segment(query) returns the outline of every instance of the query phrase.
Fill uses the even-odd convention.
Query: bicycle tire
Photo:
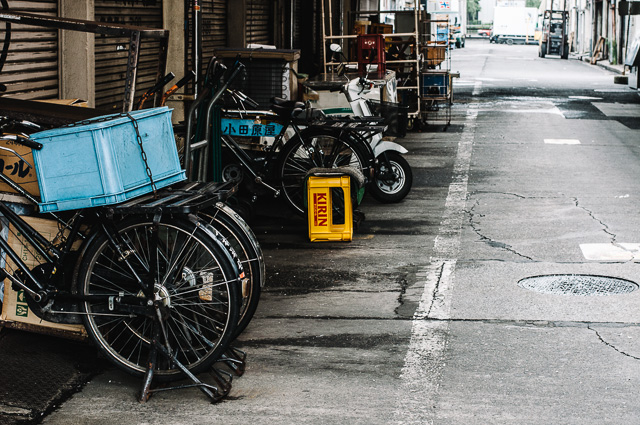
[[[186,220],[171,217],[160,221],[156,227],[150,218],[134,218],[118,225],[117,230],[125,245],[120,252],[127,252],[125,261],[103,230],[93,238],[83,255],[77,281],[77,292],[82,296],[95,296],[81,303],[84,324],[90,338],[107,358],[119,368],[135,376],[143,376],[147,370],[151,342],[158,326],[164,326],[161,342],[190,372],[196,374],[207,370],[224,353],[232,339],[238,319],[239,303],[238,270],[227,250],[196,225]],[[162,311],[159,319],[150,313],[120,312],[102,297],[140,297],[143,304],[149,301],[132,275],[135,271],[140,276],[148,275],[155,282],[153,299],[159,306],[155,312]],[[175,364],[159,355],[153,377],[161,382],[183,378],[184,374]],[[153,251],[157,252],[157,261],[152,265]]]
[[[307,128],[301,132],[302,139],[298,136],[289,140],[282,149],[279,155],[277,171],[284,197],[293,210],[302,216],[305,212],[304,199],[304,179],[309,170],[316,167],[325,168],[334,168],[342,166],[351,166],[357,168],[367,175],[366,169],[370,163],[370,157],[365,147],[361,146],[358,138],[352,137],[347,133],[322,129]]]
[[[253,317],[257,309],[261,294],[261,290],[265,282],[266,269],[263,254],[259,243],[254,233],[240,215],[223,203],[218,203],[214,206],[198,213],[199,218],[211,225],[227,239],[236,253],[243,267],[247,283],[243,291],[238,323],[236,327],[234,340],[244,331]]]

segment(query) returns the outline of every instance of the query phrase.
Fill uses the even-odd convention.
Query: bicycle
[[[242,300],[235,337],[241,334],[250,322],[257,309],[262,289],[265,285],[266,275],[264,259],[260,245],[254,233],[240,215],[223,202],[217,202],[212,205],[197,212],[198,218],[218,232],[228,241],[239,258],[244,274],[243,285],[241,289]],[[194,127],[205,122],[209,122],[211,111],[200,106],[209,107],[201,101],[209,96],[218,96],[212,84],[208,84],[199,98],[191,105],[185,127],[187,141],[191,139],[190,134],[195,134]],[[182,154],[182,162],[188,176],[192,176],[195,167],[196,180],[204,180],[209,177],[202,171],[206,166],[199,163],[194,166],[192,159],[192,150],[188,142]],[[225,67],[218,67],[215,61],[210,61],[206,74],[209,79],[219,80],[223,73],[227,71]],[[170,73],[161,84],[156,85],[143,95],[139,101],[140,105],[157,93],[171,80],[174,74]],[[195,73],[191,72],[163,94],[161,104],[166,100],[168,96],[191,79]],[[243,66],[239,65],[232,71],[225,84],[230,84],[241,72]],[[196,121],[194,117],[199,113],[207,117]],[[211,138],[206,134],[205,139]]]
[[[371,149],[364,141],[365,135],[383,131],[384,127],[371,122],[362,122],[329,119],[320,112],[309,109],[302,103],[275,98],[270,111],[259,110],[257,103],[239,91],[230,89],[230,79],[224,79],[226,67],[213,57],[207,69],[203,94],[195,101],[187,115],[185,145],[185,167],[190,175],[195,162],[200,161],[196,168],[201,171],[211,169],[212,165],[206,161],[213,155],[206,151],[196,159],[192,152],[198,149],[204,149],[215,146],[211,130],[219,125],[213,122],[213,112],[216,107],[222,108],[221,137],[222,180],[241,183],[252,195],[252,201],[257,195],[268,193],[276,197],[283,196],[296,213],[304,214],[303,183],[307,172],[313,168],[331,168],[341,166],[350,166],[360,169],[366,177],[372,175],[374,158]],[[267,136],[272,140],[268,145],[259,144],[259,152],[251,152],[242,148],[237,140],[237,136]],[[236,61],[231,71],[232,76],[242,72],[243,65]],[[239,122],[249,130],[234,133],[234,126],[230,124]],[[207,180],[208,176],[199,174],[196,179]],[[193,131],[197,126],[201,131]]]
[[[242,265],[230,244],[222,235],[195,214],[226,198],[233,190],[232,185],[187,182],[156,190],[151,194],[134,197],[123,203],[57,212],[52,216],[59,222],[60,233],[50,242],[14,211],[10,203],[0,200],[0,212],[14,234],[21,233],[25,249],[42,257],[42,262],[34,268],[28,267],[6,240],[0,238],[0,247],[8,258],[0,273],[15,289],[25,291],[30,309],[43,320],[83,324],[90,339],[111,362],[124,371],[144,378],[141,401],[149,396],[152,379],[172,381],[186,376],[212,400],[218,400],[229,392],[230,378],[215,372],[216,387],[199,381],[194,375],[212,368],[213,363],[221,359],[235,337],[241,303]],[[33,140],[37,135],[18,132],[0,137],[37,151],[43,148],[43,144]],[[39,202],[5,174],[0,174],[0,179],[32,203]]]
[[[308,109],[300,102],[285,101],[276,98],[271,106],[271,114],[264,111],[224,110],[222,143],[227,150],[227,156],[223,158],[223,181],[231,181],[242,182],[245,171],[253,178],[252,182],[267,188],[275,196],[283,195],[288,204],[296,213],[304,214],[304,179],[312,168],[334,168],[348,166],[358,170],[368,177],[372,177],[374,158],[372,152],[360,134],[365,131],[369,133],[382,131],[382,127],[361,122],[331,119],[316,111]],[[276,133],[272,144],[260,145],[257,155],[249,149],[243,149],[234,137],[243,136],[242,131],[235,131],[236,127],[231,124],[234,120],[238,122],[254,122],[250,127],[253,131],[262,125],[254,123],[258,120],[268,120],[279,125],[280,131]],[[251,102],[248,98],[241,99],[237,91],[233,91],[229,94],[239,100],[242,105]],[[257,192],[255,185],[250,191]],[[268,134],[269,130],[265,128],[264,133]],[[286,141],[287,134],[292,136]]]

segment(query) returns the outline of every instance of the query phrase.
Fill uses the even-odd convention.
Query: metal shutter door
[[[226,0],[202,0],[202,34],[203,62],[206,64],[216,48],[226,47],[227,39],[227,4]]]
[[[247,14],[247,44],[273,44],[273,39],[271,23],[272,21],[271,10],[272,12],[271,3],[269,0],[246,0]]]
[[[313,26],[313,21],[307,22],[303,21],[302,4],[302,0],[294,0],[292,5],[293,9],[292,35],[293,43],[291,47],[293,49],[300,49],[302,42],[302,33],[305,26]]]
[[[13,23],[11,27],[11,43],[6,62],[3,68],[0,82],[7,86],[6,97],[31,100],[36,99],[46,99],[59,98],[58,49],[58,31],[45,29],[40,27],[21,25]],[[39,0],[37,1],[9,1],[9,8],[16,12],[21,12],[52,16],[58,16],[57,0]],[[4,41],[5,23],[0,23],[0,30],[2,34],[0,41]]]
[[[95,83],[96,97],[95,102],[96,108],[121,110],[124,91],[129,41],[129,37],[119,37],[96,35],[95,42]],[[162,0],[150,0],[126,2],[115,0],[95,0],[95,20],[101,22],[159,28],[163,28]],[[160,41],[142,38],[141,45],[136,87],[136,100],[154,84],[158,67],[158,56]]]

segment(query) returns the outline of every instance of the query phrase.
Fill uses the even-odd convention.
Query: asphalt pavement
[[[68,368],[57,395],[42,395],[37,403],[8,397],[14,382],[1,382],[0,419],[8,424],[28,420],[50,424],[100,424],[283,423],[334,424],[640,424],[640,401],[636,395],[640,380],[640,298],[638,264],[640,257],[640,97],[636,91],[613,83],[614,73],[576,59],[538,58],[536,46],[494,45],[485,40],[468,40],[465,48],[453,50],[453,70],[461,73],[455,83],[451,125],[434,122],[398,141],[410,151],[406,156],[414,171],[414,187],[403,203],[384,205],[367,198],[360,209],[367,215],[350,243],[308,243],[305,221],[282,212],[274,201],[262,203],[251,223],[264,249],[268,277],[257,315],[236,345],[247,353],[246,373],[235,379],[227,399],[214,405],[196,388],[155,393],[144,405],[135,400],[142,383],[102,362],[91,347],[65,344],[55,337],[47,343],[64,351],[55,358]],[[18,376],[25,371],[15,357],[32,358],[34,335],[4,329],[0,335],[0,364],[10,362]],[[25,385],[42,385],[36,378]]]

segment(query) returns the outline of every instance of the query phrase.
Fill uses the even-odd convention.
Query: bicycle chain
[[[137,142],[140,148],[141,154],[145,167],[145,172],[149,178],[154,195],[154,198],[157,198],[157,188],[153,179],[151,170],[148,164],[147,160],[147,156],[144,150],[143,145],[142,139],[140,134],[137,122],[129,113],[126,113],[126,116],[130,118],[132,122],[135,132],[136,132]]]

